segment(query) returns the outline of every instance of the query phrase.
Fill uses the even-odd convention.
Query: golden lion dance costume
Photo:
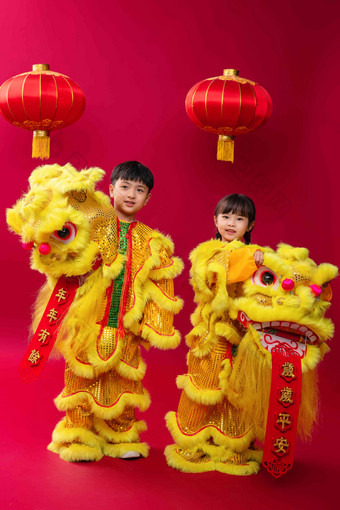
[[[95,184],[104,176],[104,171],[94,168],[79,172],[71,166],[47,165],[36,169],[29,179],[30,189],[7,214],[7,221],[13,231],[20,235],[26,248],[32,248],[31,267],[47,275],[47,280],[37,299],[32,327],[35,333],[20,368],[22,376],[27,380],[37,377],[53,343],[66,360],[65,387],[55,401],[57,408],[67,415],[55,428],[49,449],[67,461],[99,460],[102,456],[119,457],[128,451],[138,451],[143,457],[148,455],[148,445],[139,441],[139,433],[146,429],[145,421],[136,421],[135,408],[145,411],[150,406],[150,397],[142,382],[146,367],[140,353],[140,344],[166,349],[176,347],[180,340],[179,334],[173,327],[173,315],[181,309],[182,303],[174,294],[172,278],[182,271],[182,260],[172,257],[173,245],[170,239],[139,222],[125,223],[118,220],[108,197],[95,189]]]
[[[227,244],[213,239],[198,246],[191,254],[192,267],[191,280],[198,305],[192,317],[193,329],[186,338],[190,349],[188,356],[188,373],[177,377],[177,385],[182,391],[177,412],[169,412],[166,417],[168,427],[176,444],[167,447],[165,453],[170,466],[186,472],[218,471],[230,474],[245,475],[257,473],[263,455],[263,464],[276,478],[292,467],[296,434],[309,437],[317,412],[316,366],[329,349],[324,342],[333,336],[333,323],[323,315],[330,305],[331,293],[329,282],[337,275],[337,268],[330,264],[316,265],[308,256],[308,250],[281,244],[276,253],[268,248],[261,248],[264,253],[264,265],[257,269],[252,258],[257,246],[245,246],[237,240]],[[259,446],[254,447],[256,439],[264,443],[264,454]]]

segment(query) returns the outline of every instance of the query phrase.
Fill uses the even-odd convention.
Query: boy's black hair
[[[250,224],[255,221],[256,211],[254,203],[248,196],[240,194],[230,194],[230,195],[223,197],[218,203],[215,210],[215,218],[220,214],[225,214],[229,213],[236,214],[248,218]],[[250,244],[251,238],[251,233],[252,229],[244,234],[245,244]],[[221,239],[221,234],[217,231],[215,238],[217,239]]]
[[[134,181],[142,183],[148,187],[149,192],[151,191],[154,185],[154,178],[152,172],[144,165],[137,161],[125,161],[125,162],[118,164],[113,170],[111,174],[111,182],[113,186],[118,179],[129,180]]]

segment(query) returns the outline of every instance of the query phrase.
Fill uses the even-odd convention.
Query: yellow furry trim
[[[304,248],[293,247],[289,245],[282,243],[281,242],[278,246],[277,252],[279,256],[280,257],[284,259],[300,261],[302,260],[306,260],[308,257],[309,253],[308,249]]]
[[[54,401],[56,406],[60,411],[64,411],[73,409],[79,405],[87,403],[96,417],[108,420],[113,419],[120,416],[126,406],[138,407],[141,411],[145,411],[150,406],[151,400],[149,393],[144,388],[144,394],[132,394],[123,392],[117,402],[110,407],[105,407],[98,404],[90,394],[84,391],[79,391],[78,393],[65,397],[62,396],[62,392]]]
[[[87,429],[79,427],[72,427],[70,428],[66,427],[66,420],[62,419],[56,426],[52,434],[52,441],[55,445],[59,445],[58,448],[65,445],[65,443],[77,443],[96,448],[100,449],[103,443],[102,439],[95,434],[91,431]]]
[[[179,275],[183,271],[184,267],[183,261],[177,257],[172,257],[170,264],[172,264],[167,267],[162,267],[151,270],[149,276],[151,280],[158,281],[164,278],[173,278]]]
[[[212,333],[209,333],[206,338],[202,341],[198,343],[196,347],[192,350],[193,355],[198,358],[202,358],[209,354],[214,347],[218,341],[218,337]],[[188,338],[190,338],[189,336],[188,334]]]
[[[55,453],[59,454],[61,459],[67,462],[82,462],[99,461],[103,457],[103,453],[101,449],[80,444],[75,443],[68,445],[63,446],[59,448],[56,453],[55,447],[52,441],[47,448],[51,451]]]
[[[164,453],[165,453],[167,464],[171,467],[180,471],[190,473],[199,473],[211,471],[214,471],[215,469],[214,463],[211,461],[196,463],[185,461],[183,457],[178,454],[177,451],[179,447],[175,444],[166,446]]]
[[[231,374],[232,370],[232,366],[230,361],[227,357],[222,363],[221,366],[221,370],[219,374],[219,383],[222,391],[224,395],[228,395],[229,389],[229,378]]]
[[[236,329],[232,324],[225,322],[216,322],[215,327],[216,336],[217,335],[226,338],[229,342],[235,345],[239,344],[242,338],[238,331]]]
[[[95,338],[94,345],[87,349],[87,355],[89,363],[94,367],[94,373],[99,374],[105,373],[113,368],[118,371],[117,368],[121,361],[123,344],[123,339],[118,337],[116,340],[116,345],[114,350],[111,355],[108,359],[102,359],[99,355],[97,349],[97,342]],[[129,367],[126,366],[125,374],[129,372]],[[100,327],[99,329],[97,337],[99,336]],[[128,377],[129,379],[133,379],[133,377]],[[117,331],[115,331],[115,335],[117,335]],[[133,372],[133,368],[131,368],[131,372]],[[122,372],[125,370],[123,368]]]
[[[184,390],[187,395],[191,400],[200,404],[207,405],[214,405],[222,401],[224,396],[221,388],[213,389],[206,389],[197,387],[194,382],[190,374],[176,376],[176,381],[177,387]]]
[[[329,352],[330,352],[330,350],[329,346],[325,343],[321,343],[319,349],[320,347],[320,352],[321,358],[322,360],[324,356]]]
[[[212,298],[213,294],[211,290],[206,283],[206,278],[207,264],[210,258],[217,253],[222,250],[223,246],[219,240],[210,240],[199,245],[190,253],[189,258],[192,264],[192,267],[190,272],[191,276],[191,282],[194,288],[198,290],[201,294],[207,298]]]
[[[168,465],[183,472],[193,473],[197,473],[213,471],[218,471],[226,474],[244,476],[254,474],[258,472],[260,468],[259,464],[257,462],[251,461],[243,465],[234,463],[227,460],[224,462],[216,462],[206,455],[204,460],[197,462],[191,462],[187,460],[181,455],[178,452],[179,448],[176,444],[165,447],[165,454]]]
[[[96,183],[102,180],[105,175],[105,171],[97,167],[93,167],[85,170],[79,171],[74,168],[69,162],[68,164],[61,166],[57,164],[53,165],[44,165],[39,167],[34,170],[29,178],[29,183],[32,190],[38,189],[42,187],[49,187],[59,192],[64,194],[70,191],[83,191],[92,192]],[[96,201],[105,206],[110,205],[110,200],[108,196],[98,190],[95,194]]]
[[[208,442],[211,437],[217,446],[224,446],[236,452],[241,452],[245,450],[255,438],[253,430],[251,429],[242,436],[235,438],[227,436],[214,426],[208,426],[195,433],[190,434],[190,435],[183,432],[180,427],[177,418],[177,413],[170,411],[165,415],[166,425],[176,443],[182,448],[187,449],[191,449],[197,446],[208,443]]]
[[[331,264],[327,263],[321,263],[317,268],[314,278],[315,283],[318,285],[322,285],[338,276],[338,268],[335,266]]]
[[[260,469],[260,465],[255,461],[249,461],[245,464],[241,465],[239,464],[235,464],[227,461],[223,463],[223,462],[216,463],[216,471],[227,474],[232,475],[241,476],[245,476],[252,475],[258,473]]]
[[[139,439],[139,434],[147,430],[147,426],[145,422],[141,420],[133,422],[129,429],[121,432],[113,430],[105,421],[94,417],[94,426],[97,432],[106,442],[115,443],[126,443],[137,442]]]
[[[104,455],[115,458],[119,458],[125,453],[131,451],[135,451],[139,453],[144,458],[148,456],[149,450],[149,446],[145,443],[131,442],[126,443],[114,444],[106,443],[103,447],[103,451]]]
[[[148,324],[144,324],[141,334],[141,336],[149,342],[151,346],[156,347],[162,350],[175,349],[180,343],[181,337],[180,332],[174,329],[172,335],[167,335],[159,333],[153,329]]]
[[[166,295],[164,291],[154,282],[150,280],[145,283],[144,287],[144,291],[146,296],[148,300],[151,300],[163,309],[174,313],[178,313],[182,309],[183,305],[183,300],[179,298]]]
[[[322,355],[318,346],[312,345],[307,345],[307,348],[306,355],[301,361],[302,374],[310,370],[314,370],[319,363],[322,359]]]
[[[256,449],[249,449],[244,452],[243,452],[248,460],[253,460],[260,464],[262,463],[263,455],[263,450],[259,448],[254,448]]]
[[[115,370],[122,376],[128,379],[136,381],[141,381],[143,378],[145,374],[146,370],[146,364],[143,359],[140,359],[139,364],[140,365],[136,368],[132,366],[128,365],[122,361],[121,361],[115,366]]]
[[[60,447],[61,446],[57,444],[52,441],[52,442],[48,444],[47,449],[52,452],[58,454],[59,454]]]
[[[217,462],[224,462],[228,460],[234,456],[235,452],[228,448],[224,446],[217,446],[213,444],[207,443],[202,443],[186,451],[191,454],[200,453],[209,456],[212,461]]]
[[[213,310],[217,313],[227,309],[229,300],[227,289],[227,275],[224,267],[217,263],[211,262],[207,269],[207,278],[212,279],[212,275],[215,275],[215,293],[214,297],[211,302],[211,306]]]
[[[95,377],[96,373],[94,369],[90,364],[82,362],[77,359],[68,342],[66,341],[58,345],[58,350],[64,358],[66,363],[77,376],[86,378],[91,379]]]
[[[238,345],[241,339],[240,335],[232,324],[220,321],[216,322],[217,318],[215,313],[211,313],[209,323],[202,322],[198,323],[186,336],[186,344],[191,348],[196,338],[201,339],[196,344],[192,351],[195,356],[201,358],[209,354],[218,341],[219,337],[223,337],[233,344]]]
[[[242,242],[236,240],[226,244],[218,240],[210,240],[199,245],[191,252],[189,258],[192,264],[192,267],[190,272],[191,278],[191,283],[195,292],[195,302],[200,301],[207,302],[214,298],[214,293],[210,287],[212,280],[212,271],[207,270],[216,266],[208,265],[211,258],[218,253],[238,248],[244,246]]]
[[[164,236],[156,231],[152,231],[152,237],[149,243],[151,253],[144,265],[137,274],[134,283],[133,289],[135,297],[135,301],[133,307],[125,314],[123,322],[126,328],[137,334],[140,329],[140,320],[142,319],[145,306],[147,302],[150,298],[161,308],[177,313],[181,309],[183,302],[178,298],[167,299],[162,292],[160,292],[157,286],[149,281],[150,272],[156,269],[160,269],[162,262],[160,252],[165,248],[171,255],[173,248],[173,244],[170,238]],[[149,340],[153,335],[145,328],[142,329],[142,335],[144,339]],[[173,348],[179,344],[173,342],[174,347],[166,347],[162,342],[163,348]],[[157,341],[153,343],[150,340],[150,344],[156,346]]]

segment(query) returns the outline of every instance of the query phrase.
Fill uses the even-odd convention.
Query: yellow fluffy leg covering
[[[147,457],[149,452],[149,446],[145,443],[140,443],[136,442],[136,443],[130,442],[132,443],[126,443],[112,444],[106,443],[103,447],[103,451],[104,455],[115,458],[120,458],[124,454],[131,451],[137,452],[143,457]]]
[[[139,434],[147,429],[146,423],[142,420],[136,421],[134,408],[128,406],[119,417],[113,420],[106,420],[95,418],[94,425],[96,431],[103,441],[103,451],[105,455],[112,457],[120,457],[125,453],[132,451],[138,452],[142,457],[147,457],[149,450],[147,443],[140,443]]]
[[[194,473],[210,471],[218,471],[229,474],[236,475],[250,475],[258,472],[260,467],[259,464],[262,458],[262,452],[251,448],[252,441],[254,440],[254,433],[252,429],[244,432],[243,436],[235,437],[228,436],[216,427],[210,426],[204,427],[195,433],[186,433],[181,428],[177,419],[177,415],[173,412],[169,412],[166,416],[167,426],[177,444],[171,445],[166,448],[165,453],[168,464],[172,467],[181,471]]]
[[[166,446],[165,453],[168,465],[183,472],[194,473],[198,473],[212,471],[218,471],[226,474],[243,476],[257,473],[260,468],[259,463],[255,461],[249,461],[246,455],[229,451],[225,451],[224,455],[218,457],[213,457],[204,451],[206,448],[190,450],[181,449],[177,444]]]
[[[103,456],[102,446],[103,442],[101,438],[96,435],[93,431],[78,426],[69,427],[68,424],[67,417],[58,423],[52,435],[52,442],[48,445],[48,449],[53,452],[59,454],[62,459],[69,462],[92,461],[99,461]]]

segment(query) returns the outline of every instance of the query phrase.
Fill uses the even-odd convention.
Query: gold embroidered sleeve
[[[166,251],[162,249],[160,253],[160,258],[161,262],[160,266],[152,271],[151,276],[156,276],[156,279],[151,278],[146,282],[145,289],[147,296],[147,302],[144,311],[141,329],[141,335],[143,339],[148,341],[153,346],[163,349],[176,348],[180,341],[180,333],[173,328],[173,320],[174,314],[178,313],[184,304],[181,299],[175,296],[173,278],[175,264],[177,267],[177,273],[181,270],[183,264],[179,264],[179,259],[173,259],[167,255]],[[162,278],[157,278],[162,275]]]

